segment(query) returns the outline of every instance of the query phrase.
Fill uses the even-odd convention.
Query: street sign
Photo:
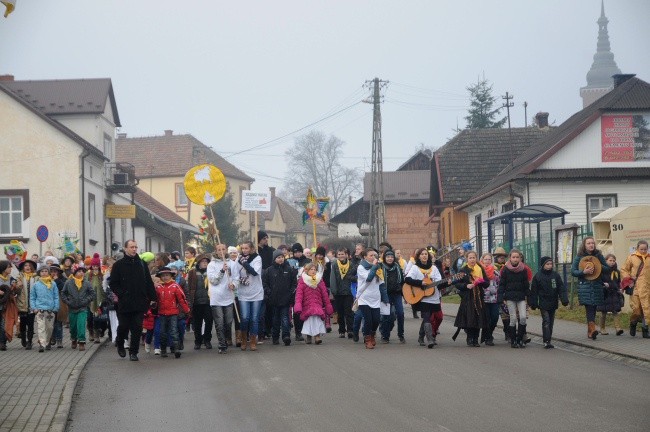
[[[267,211],[267,212],[271,210],[271,192],[261,192],[246,190],[242,190],[242,201],[241,210],[244,211]]]
[[[38,227],[36,232],[36,236],[39,242],[43,243],[44,242],[48,239],[49,235],[49,233],[48,228],[44,225],[42,225]]]
[[[105,217],[109,219],[134,219],[136,216],[136,205],[122,205],[106,204],[105,209]]]

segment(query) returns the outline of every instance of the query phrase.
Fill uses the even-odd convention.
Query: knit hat
[[[385,262],[387,256],[391,256],[395,258],[395,254],[393,250],[389,249],[390,250],[386,250],[383,255],[383,261]]]
[[[168,267],[161,267],[156,274],[156,277],[159,277],[164,274],[169,274],[173,276],[175,274],[174,270],[173,270]]]
[[[326,251],[325,247],[321,246],[319,246],[316,248],[315,255],[320,255],[325,256],[327,252]]]
[[[92,260],[90,256],[86,256],[84,260],[84,263],[85,267],[90,267],[91,263]]]
[[[258,242],[265,238],[266,238],[270,237],[268,235],[265,231],[260,230],[257,234],[258,238]]]
[[[294,252],[303,252],[304,248],[303,247],[300,243],[294,243],[291,248],[291,251]]]
[[[274,262],[276,258],[280,256],[284,256],[283,252],[280,250],[275,250],[273,253],[273,260]]]
[[[229,246],[227,250],[228,254],[234,253],[238,253],[238,252],[237,248],[233,246]]]
[[[78,272],[76,271],[81,271],[85,273],[86,272],[86,268],[77,264],[76,264],[72,266],[72,275],[76,274]]]
[[[545,264],[549,261],[553,261],[551,257],[547,256],[542,256],[544,257],[541,257],[539,262],[540,264],[540,268],[543,268]]]
[[[95,266],[101,267],[101,261],[99,253],[94,253],[93,258],[92,258],[90,263],[90,267]]]

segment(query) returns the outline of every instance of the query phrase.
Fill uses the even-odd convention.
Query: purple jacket
[[[325,316],[333,314],[333,308],[330,302],[328,293],[325,284],[321,278],[314,289],[305,283],[304,278],[308,275],[304,275],[299,278],[298,283],[295,300],[294,313],[300,314],[300,320],[305,321],[311,316],[318,316],[322,319],[325,319]]]

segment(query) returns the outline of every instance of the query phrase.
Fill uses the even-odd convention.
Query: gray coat
[[[78,289],[72,277],[66,281],[66,282],[61,292],[61,298],[64,303],[68,305],[70,312],[79,312],[85,310],[90,304],[90,303],[96,299],[95,291],[90,283],[84,279],[81,289]]]

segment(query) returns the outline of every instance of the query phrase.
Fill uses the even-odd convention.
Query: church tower
[[[601,15],[597,22],[599,28],[598,33],[597,50],[593,57],[593,62],[591,68],[587,74],[587,86],[580,88],[580,95],[583,100],[583,107],[586,107],[613,89],[614,84],[612,76],[621,73],[614,59],[614,55],[611,51],[607,26],[609,22],[605,15],[604,8],[604,0],[601,3]]]

